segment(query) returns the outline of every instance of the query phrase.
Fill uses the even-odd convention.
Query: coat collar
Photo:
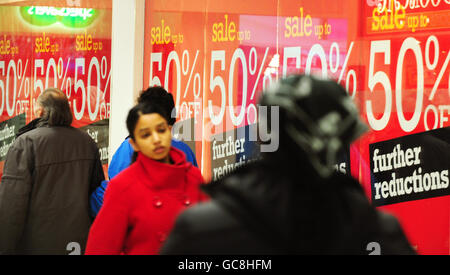
[[[16,134],[16,138],[17,138],[22,135],[28,132],[37,128],[38,126],[39,121],[40,123],[40,118],[36,118],[38,119],[35,119],[23,127],[19,129],[18,133]]]
[[[186,161],[186,157],[183,152],[173,147],[172,146],[169,155],[173,164],[162,163],[149,158],[139,152],[136,162],[139,168],[146,177],[145,183],[154,189],[175,189],[184,188],[187,180],[187,173],[192,165]]]

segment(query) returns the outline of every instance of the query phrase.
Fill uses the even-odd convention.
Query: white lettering
[[[405,151],[401,149],[401,145],[397,144],[391,153],[383,154],[379,154],[380,150],[376,148],[373,152],[373,173],[388,171],[393,169],[397,169],[409,166],[417,165],[421,164],[420,157],[421,147],[409,148]]]

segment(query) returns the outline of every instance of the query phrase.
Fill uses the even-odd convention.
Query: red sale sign
[[[449,62],[450,2],[445,0],[421,1],[417,0],[311,1],[292,0],[248,1],[227,1],[195,0],[186,5],[181,1],[146,1],[144,86],[163,85],[175,96],[180,127],[174,131],[193,148],[205,177],[213,180],[256,158],[251,149],[255,142],[251,129],[258,121],[258,98],[266,87],[280,78],[292,73],[304,73],[334,79],[346,88],[360,111],[361,118],[371,130],[351,146],[349,161],[337,164],[339,171],[348,171],[360,181],[372,203],[384,211],[388,211],[398,217],[412,244],[420,254],[450,254],[449,169],[450,165],[448,128],[450,124]]]
[[[450,57],[447,46],[449,40],[447,19],[450,7],[448,1],[405,1],[383,1],[376,5],[364,5],[364,24],[362,28],[363,33],[360,44],[365,74],[364,84],[359,101],[361,112],[372,131],[359,141],[361,163],[358,175],[375,205],[398,216],[412,242],[420,252],[428,254],[449,254],[449,198],[447,193],[449,160],[447,148],[435,149],[441,143],[449,143],[448,136],[445,131],[449,126],[450,104],[448,62]],[[430,150],[439,162],[424,159]]]
[[[111,59],[111,1],[99,1],[89,6],[64,7],[53,1],[46,1],[46,3],[39,2],[39,6],[18,6],[4,5],[0,7],[0,130],[16,132],[27,123],[34,119],[34,106],[37,98],[46,88],[55,87],[60,89],[67,94],[74,118],[73,126],[87,131],[98,144],[102,161],[106,167],[108,156],[108,136],[110,107]],[[10,135],[5,135],[9,137],[2,140],[2,148],[0,156],[3,163],[7,150],[14,140]]]

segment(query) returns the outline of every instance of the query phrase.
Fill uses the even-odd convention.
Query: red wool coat
[[[199,185],[203,183],[203,178],[199,170],[187,161],[183,152],[172,147],[170,153],[171,160],[174,164],[170,165],[151,160],[140,153],[135,163],[111,180],[106,190],[103,205],[90,230],[85,254],[156,254],[170,232],[177,216],[181,211],[194,204],[207,198],[199,189]]]

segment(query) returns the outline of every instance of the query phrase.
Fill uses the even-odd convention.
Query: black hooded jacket
[[[180,215],[173,231],[161,251],[162,254],[240,254],[311,254],[315,255],[326,254],[360,254],[367,255],[372,252],[369,243],[379,243],[381,254],[415,254],[398,223],[393,216],[379,212],[370,205],[359,183],[352,178],[337,173],[327,180],[320,180],[305,169],[298,169],[298,163],[288,167],[283,167],[275,162],[259,161],[237,170],[234,174],[226,177],[219,181],[205,186],[204,191],[211,196],[211,201],[191,208]]]

